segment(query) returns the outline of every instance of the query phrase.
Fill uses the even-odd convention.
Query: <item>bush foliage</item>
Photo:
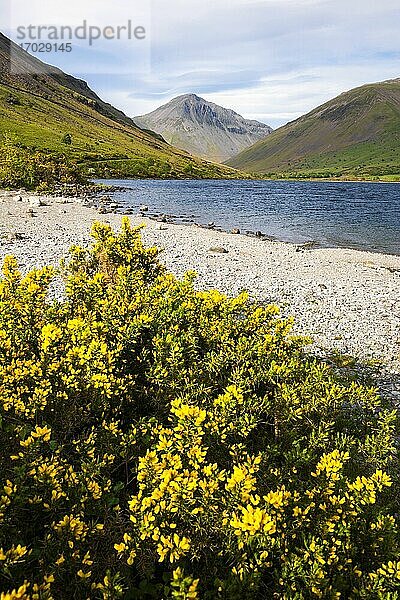
[[[48,289],[56,273],[49,267],[22,276],[13,257],[5,258],[0,289],[0,480],[0,599],[191,599],[292,599],[337,598],[394,599],[400,596],[399,536],[396,516],[398,499],[397,416],[371,389],[338,380],[328,366],[304,354],[304,340],[291,336],[291,321],[280,319],[277,307],[252,304],[246,293],[230,299],[216,291],[195,291],[193,273],[176,280],[159,262],[156,248],[143,248],[139,230],[125,220],[118,236],[108,225],[96,224],[93,229],[94,243],[90,249],[73,247],[69,262],[61,267],[66,292],[63,300],[49,302]]]
[[[62,183],[84,183],[85,179],[78,166],[70,161],[64,156],[39,150],[22,147],[15,138],[6,135],[0,143],[0,187],[7,188],[15,188],[22,187],[28,189],[51,189],[54,185]]]

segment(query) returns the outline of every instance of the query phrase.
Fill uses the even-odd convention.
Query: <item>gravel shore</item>
[[[179,276],[189,269],[198,272],[197,287],[204,289],[216,287],[229,294],[235,294],[246,288],[258,300],[279,304],[284,315],[293,315],[296,319],[295,331],[312,336],[317,348],[330,351],[334,349],[367,361],[376,360],[392,374],[400,373],[400,257],[343,249],[303,249],[288,243],[255,239],[240,235],[219,232],[194,226],[162,224],[140,216],[131,215],[132,224],[146,223],[143,235],[145,244],[154,244],[163,249],[161,259],[171,271]],[[84,201],[61,198],[43,198],[41,207],[37,199],[18,201],[13,193],[0,192],[0,260],[9,253],[16,256],[23,271],[47,264],[57,264],[72,244],[88,243],[90,226],[97,219],[117,227],[121,224],[121,214],[100,214],[96,209],[86,206]]]

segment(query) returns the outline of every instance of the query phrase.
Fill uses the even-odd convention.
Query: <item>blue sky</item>
[[[82,42],[74,42],[71,54],[39,55],[42,59],[86,80],[104,98],[132,116],[150,111],[178,94],[194,92],[214,102],[233,109],[247,117],[261,120],[275,127],[294,119],[341,92],[364,83],[400,77],[400,0],[157,0],[138,2],[133,0],[70,0],[64,7],[52,0],[9,0],[8,11],[4,5],[0,13],[7,26],[3,29],[15,38],[15,26],[32,22],[47,24],[79,24],[84,19],[101,26],[123,23],[129,18],[136,24],[146,26],[147,40],[139,42],[100,40],[91,47]]]

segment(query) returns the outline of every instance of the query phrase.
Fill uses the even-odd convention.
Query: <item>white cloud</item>
[[[276,125],[296,117],[346,89],[365,83],[399,76],[400,38],[398,33],[400,18],[400,0],[262,0],[148,0],[140,3],[136,0],[98,0],[69,0],[67,8],[51,0],[44,0],[58,10],[66,10],[70,18],[90,18],[112,22],[151,8],[151,67],[135,56],[130,59],[128,48],[103,44],[85,56],[76,53],[74,61],[62,64],[65,57],[55,57],[61,67],[66,66],[75,73],[86,76],[102,95],[132,115],[146,113],[179,93],[195,92],[252,118],[257,118]],[[14,6],[21,4],[21,11],[28,5],[25,0],[12,0]],[[123,62],[123,70],[117,67]]]

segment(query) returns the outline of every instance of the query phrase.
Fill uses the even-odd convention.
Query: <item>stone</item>
[[[30,197],[29,200],[30,207],[31,206],[38,208],[36,207],[41,207],[45,205],[41,198],[37,197]]]
[[[23,234],[16,232],[9,232],[4,235],[6,242],[11,242],[21,240],[24,238]]]
[[[236,235],[239,234],[240,234],[240,229],[236,228],[233,228],[231,231],[231,233]]]
[[[216,253],[224,254],[228,253],[228,250],[222,247],[213,247],[209,249],[209,252]]]
[[[296,252],[300,252],[306,250],[310,250],[318,247],[318,243],[314,241],[308,241],[301,245],[296,247]]]

